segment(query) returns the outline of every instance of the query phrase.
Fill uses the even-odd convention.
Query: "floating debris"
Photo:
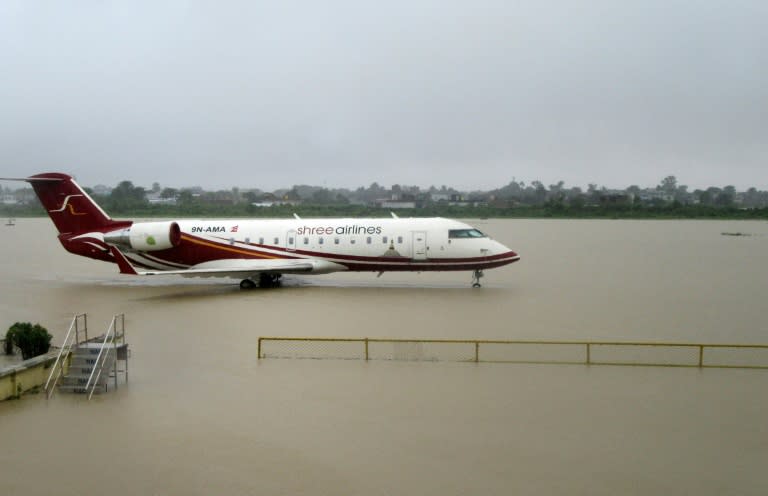
[[[749,233],[733,232],[722,232],[721,235],[726,236],[751,236],[753,235]]]

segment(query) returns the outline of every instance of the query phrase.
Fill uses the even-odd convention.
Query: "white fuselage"
[[[152,268],[173,270],[219,259],[248,258],[280,258],[321,260],[341,265],[335,270],[461,270],[499,266],[517,260],[517,255],[504,245],[491,239],[465,223],[441,218],[391,218],[337,219],[290,219],[268,220],[235,219],[223,220],[177,220],[183,238],[180,248],[164,252],[134,253],[129,257],[135,262]]]

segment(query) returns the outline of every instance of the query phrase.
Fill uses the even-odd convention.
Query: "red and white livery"
[[[117,264],[122,274],[143,275],[174,274],[191,277],[231,277],[241,279],[242,288],[276,285],[282,274],[322,274],[340,271],[473,271],[473,286],[479,287],[484,269],[499,267],[520,260],[518,254],[465,223],[443,218],[357,218],[253,220],[247,219],[217,220],[186,220],[139,222],[111,219],[70,176],[60,173],[45,173],[18,180],[29,182],[60,233],[58,237],[65,249],[74,254]]]

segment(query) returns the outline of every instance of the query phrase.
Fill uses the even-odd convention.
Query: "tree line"
[[[388,210],[396,208],[408,215],[419,216],[480,217],[532,217],[695,218],[725,217],[730,218],[768,218],[768,192],[752,188],[738,192],[734,186],[712,187],[690,191],[687,186],[680,184],[674,175],[664,177],[657,186],[646,188],[633,185],[623,189],[610,189],[590,183],[585,191],[579,187],[567,187],[563,181],[546,186],[539,181],[526,182],[513,180],[505,186],[487,191],[463,192],[448,186],[423,188],[396,184],[388,188],[375,183],[354,190],[303,185],[267,192],[256,189],[242,190],[237,187],[227,190],[207,191],[200,187],[178,189],[154,183],[150,189],[135,185],[130,181],[123,181],[110,190],[103,187],[85,189],[107,211],[114,215],[155,217],[218,216],[282,217],[295,213],[308,216],[375,216],[388,215]],[[44,214],[31,189],[13,190],[3,189],[2,216],[40,215]],[[18,202],[8,201],[20,197]]]

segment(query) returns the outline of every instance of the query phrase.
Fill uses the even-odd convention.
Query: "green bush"
[[[5,348],[6,354],[12,354],[14,346],[20,347],[22,354],[24,360],[47,353],[50,347],[50,343],[52,336],[46,329],[38,324],[33,325],[29,322],[21,323],[17,322],[10,327],[6,333]]]
[[[14,351],[14,343],[13,336],[10,330],[9,330],[6,335],[4,342],[3,341],[4,353],[7,355],[13,355]]]

